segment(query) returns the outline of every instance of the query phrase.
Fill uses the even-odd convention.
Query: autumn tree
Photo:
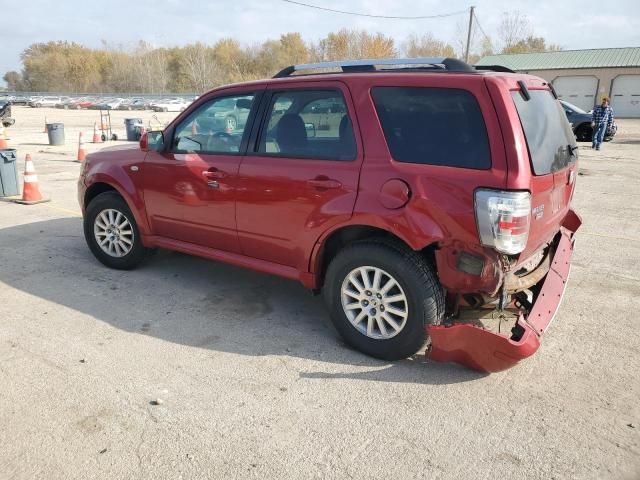
[[[182,72],[188,80],[187,88],[196,92],[203,92],[220,83],[219,70],[214,53],[213,49],[199,42],[195,44],[188,45],[181,50],[180,60],[182,67]]]
[[[397,48],[394,39],[382,33],[371,33],[363,30],[345,29],[330,33],[316,42],[306,43],[299,33],[291,32],[274,39],[251,45],[243,45],[235,38],[223,38],[211,45],[199,42],[182,46],[159,47],[143,41],[127,46],[103,43],[102,47],[93,49],[72,42],[56,41],[32,44],[21,54],[22,72],[6,72],[3,78],[11,90],[70,92],[107,92],[163,94],[169,92],[199,93],[223,84],[269,77],[288,65],[347,59],[390,58],[400,54],[411,57],[464,57],[467,35],[465,22],[460,22],[455,37],[450,44],[438,39],[431,34],[411,35]],[[502,18],[498,36],[504,53],[539,52],[559,49],[558,45],[549,45],[544,38],[534,35],[526,17],[516,12],[507,12]],[[494,53],[492,40],[474,23],[471,35],[470,62],[475,63],[479,58]]]
[[[11,91],[16,91],[22,89],[22,76],[19,72],[13,71],[9,71],[3,76],[3,80],[7,83],[7,89]]]
[[[553,44],[547,45],[546,40],[542,37],[535,36],[531,24],[526,16],[517,11],[504,12],[498,29],[499,38],[502,40],[502,53],[508,54],[519,53],[535,53],[561,50],[560,46]]]
[[[510,12],[504,12],[498,29],[498,34],[503,46],[503,53],[505,53],[524,38],[533,35],[533,30],[527,17],[518,11],[512,11]]]
[[[313,59],[319,61],[327,61],[349,59],[382,58],[388,58],[396,56],[395,44],[393,38],[388,37],[381,33],[371,34],[365,31],[351,30],[344,29],[334,33],[330,33],[316,44],[311,47]]]
[[[560,46],[553,44],[547,45],[545,39],[542,37],[537,37],[530,35],[525,38],[518,41],[510,46],[503,49],[503,53],[511,54],[522,53],[536,53],[561,50]]]
[[[430,33],[426,33],[425,35],[419,36],[415,34],[410,35],[402,45],[402,52],[408,57],[454,57],[455,53],[454,48],[449,44],[437,39]]]

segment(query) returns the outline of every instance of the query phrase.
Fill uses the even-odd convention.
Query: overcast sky
[[[417,20],[395,20],[358,17],[315,10],[276,0],[199,0],[114,0],[104,1],[0,0],[1,26],[0,78],[7,70],[20,70],[20,53],[32,43],[59,40],[75,41],[90,47],[100,47],[102,40],[129,46],[141,38],[157,46],[173,46],[198,41],[212,43],[223,37],[235,37],[245,44],[252,44],[293,31],[300,32],[305,40],[315,40],[342,28],[356,28],[382,32],[400,41],[409,34],[431,32],[438,38],[453,44],[456,34],[456,23],[466,24],[469,15],[463,14],[445,18]],[[502,12],[517,10],[528,17],[536,35],[545,37],[549,43],[555,43],[566,49],[640,46],[640,3],[636,0],[613,0],[609,2],[590,0],[450,0],[446,2],[434,0],[300,0],[306,3],[332,8],[378,15],[412,16],[440,14],[464,10],[474,3],[480,24],[488,35],[495,36]]]

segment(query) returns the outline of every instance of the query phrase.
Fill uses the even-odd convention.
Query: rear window
[[[371,90],[373,99],[391,155],[397,161],[401,162],[486,170],[492,166],[486,128],[477,100],[470,92],[458,89],[415,87],[377,87]]]
[[[511,93],[518,112],[527,143],[532,166],[535,175],[543,175],[555,172],[566,167],[576,159],[572,154],[572,150],[576,145],[574,136],[560,102],[555,99],[549,90],[529,90],[530,100],[526,102],[519,90]]]

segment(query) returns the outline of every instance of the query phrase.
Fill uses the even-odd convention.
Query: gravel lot
[[[82,237],[75,185],[80,165],[74,162],[80,128],[90,141],[97,112],[14,107],[17,124],[10,129],[10,145],[19,149],[20,170],[27,152],[34,158],[42,190],[52,202],[28,207],[0,201],[0,479],[201,478],[423,478],[640,479],[640,341],[637,334],[640,299],[640,120],[620,120],[618,137],[597,153],[581,143],[581,168],[574,205],[585,220],[579,234],[570,283],[564,302],[538,353],[509,371],[487,376],[456,366],[425,361],[421,357],[388,364],[347,349],[330,325],[320,298],[313,297],[296,283],[175,253],[161,252],[140,270],[121,272],[106,269],[92,257]],[[43,129],[44,117],[66,123],[67,146],[49,148]],[[123,117],[151,118],[151,112],[116,112],[112,121],[120,136],[124,136]],[[114,142],[87,146],[89,152]],[[162,122],[175,114],[158,114]]]

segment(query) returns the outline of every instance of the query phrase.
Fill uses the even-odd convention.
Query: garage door
[[[614,110],[615,117],[640,117],[640,75],[620,75],[613,80],[611,99],[611,105]]]
[[[593,76],[563,76],[555,79],[552,83],[560,99],[564,100],[577,106],[587,111],[592,110],[595,104],[598,85],[598,79]]]

